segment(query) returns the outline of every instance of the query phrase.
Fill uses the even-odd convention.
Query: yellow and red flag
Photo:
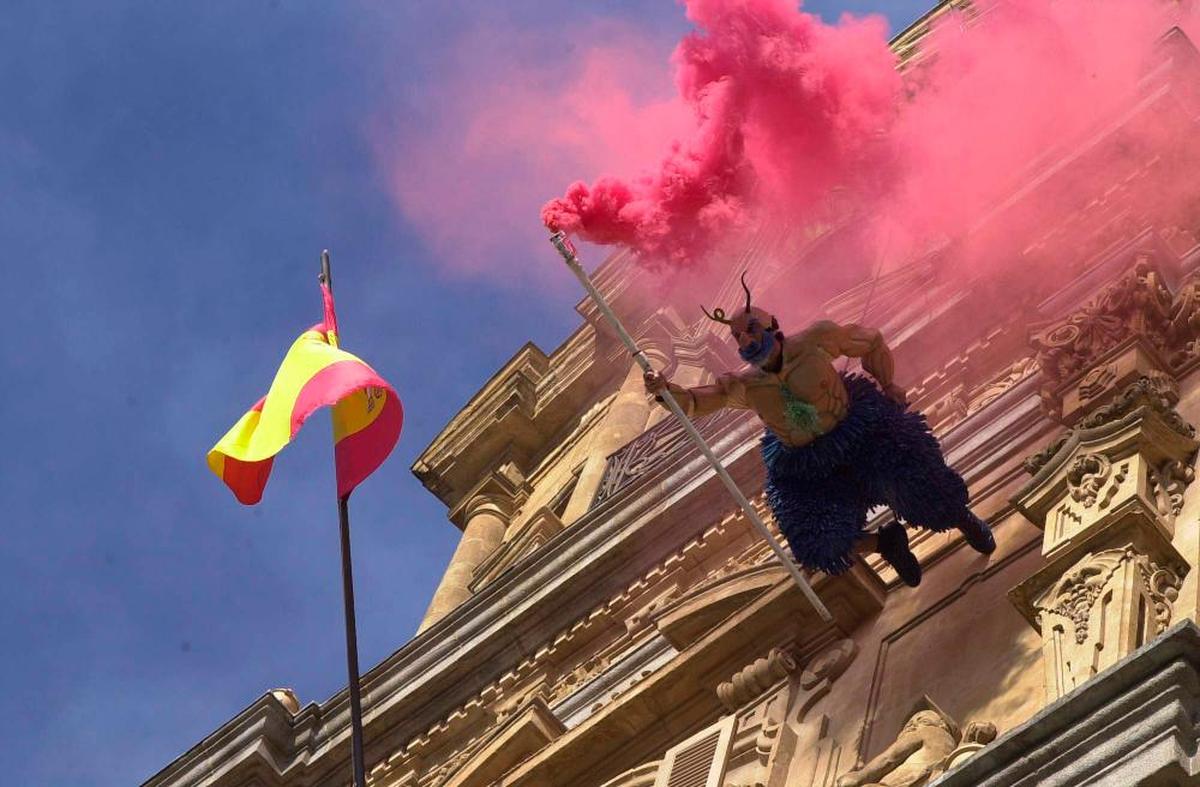
[[[393,388],[364,361],[339,348],[332,294],[327,285],[322,283],[325,319],[299,336],[289,349],[268,392],[208,451],[208,467],[229,486],[240,503],[251,505],[260,501],[276,454],[292,440],[310,414],[322,406],[332,405],[338,498],[345,497],[386,459],[400,436],[403,419],[402,405]]]

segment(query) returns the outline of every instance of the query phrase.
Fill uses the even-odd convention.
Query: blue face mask
[[[745,362],[756,365],[760,365],[766,362],[770,356],[775,346],[776,340],[774,333],[769,330],[764,330],[761,340],[752,343],[743,348],[739,348],[739,355]]]

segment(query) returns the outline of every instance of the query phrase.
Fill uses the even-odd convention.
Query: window
[[[727,759],[732,739],[736,717],[729,716],[668,750],[659,771],[654,787],[722,787]]]

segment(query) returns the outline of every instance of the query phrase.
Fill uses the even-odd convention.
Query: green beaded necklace
[[[818,432],[820,424],[819,413],[813,405],[796,396],[786,384],[781,383],[780,388],[783,397],[785,417],[790,427],[812,433]]]

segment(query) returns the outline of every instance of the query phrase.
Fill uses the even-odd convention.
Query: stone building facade
[[[918,588],[907,588],[875,558],[840,576],[810,576],[835,621],[822,623],[673,421],[644,395],[640,371],[588,301],[578,306],[582,324],[551,354],[527,344],[493,376],[423,453],[412,469],[463,534],[417,635],[362,677],[369,783],[382,787],[783,787],[1198,784],[1200,728],[1200,490],[1193,484],[1200,412],[1200,211],[1149,212],[1125,191],[1136,172],[1113,172],[1103,191],[1024,241],[1027,255],[1056,254],[1061,261],[1017,297],[960,278],[942,252],[850,288],[819,310],[828,319],[877,325],[888,339],[915,407],[928,414],[949,459],[970,484],[974,510],[993,525],[999,549],[984,558],[951,533],[914,537],[926,577]],[[349,784],[348,694],[302,707],[287,691],[269,692],[146,783],[157,786],[269,787]],[[637,299],[638,273],[618,253],[595,276],[655,364],[683,384],[697,384],[737,362],[724,331],[689,309]],[[1200,80],[1195,49],[1175,31],[1127,124],[1144,112],[1200,116],[1190,85]],[[763,229],[739,263],[765,293],[844,230],[835,226],[816,233]],[[760,427],[748,414],[728,411],[702,419],[700,429],[746,492],[761,492]],[[1072,166],[1066,153],[1021,184],[1024,200]],[[736,303],[740,291],[734,278],[720,284],[711,302]],[[1121,129],[1108,126],[1088,146],[1115,144]],[[923,22],[897,39],[898,48],[914,48]]]

